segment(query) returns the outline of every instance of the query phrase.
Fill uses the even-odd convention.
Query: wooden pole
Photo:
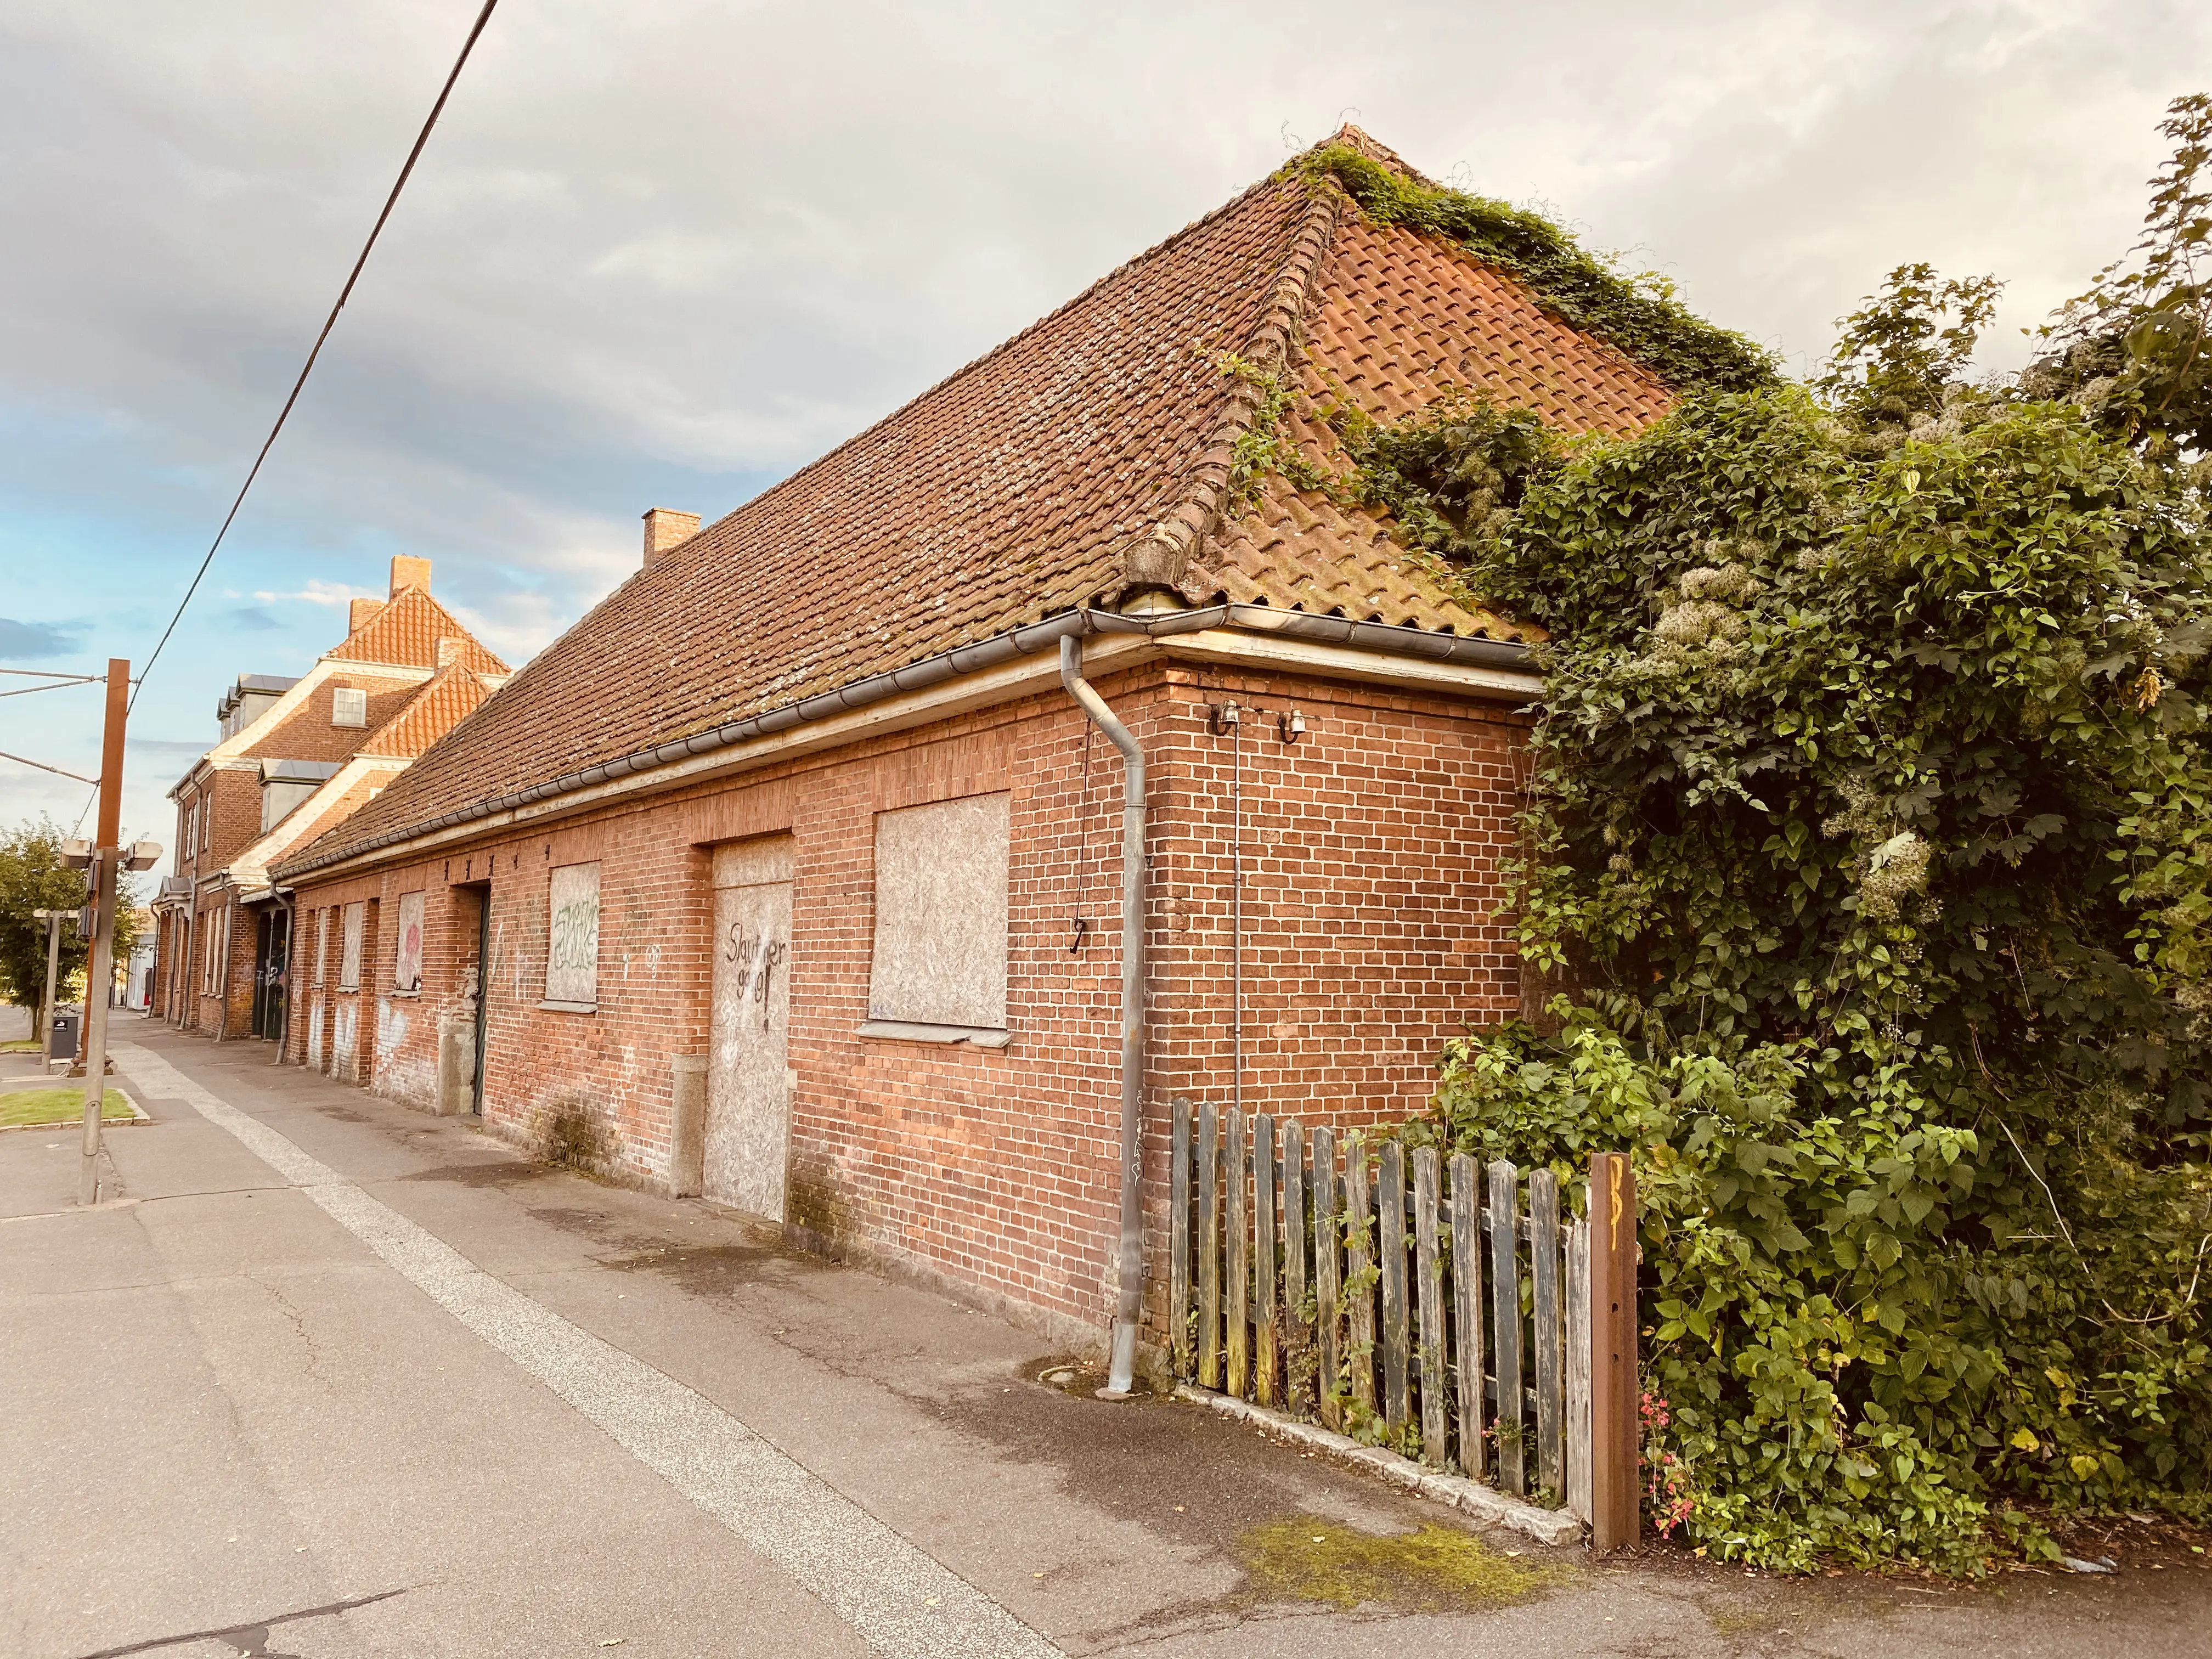
[[[88,1207],[98,1200],[98,1170],[106,1085],[107,1013],[113,974],[112,943],[121,853],[118,847],[121,788],[129,690],[129,662],[113,658],[109,660],[96,837],[94,849],[94,918],[86,986],[86,1076],[79,1203]]]
[[[1596,1551],[1633,1549],[1638,1541],[1640,1421],[1638,1346],[1638,1204],[1634,1178],[1626,1154],[1601,1153],[1592,1157],[1589,1247],[1591,1418],[1591,1546]]]

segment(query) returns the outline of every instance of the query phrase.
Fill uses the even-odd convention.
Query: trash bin
[[[74,1061],[78,1059],[82,1031],[82,1011],[81,1007],[70,1006],[56,1008],[52,1014],[49,1056],[52,1060]]]

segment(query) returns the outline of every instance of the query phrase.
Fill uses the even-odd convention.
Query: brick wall
[[[427,1105],[441,1015],[459,1012],[461,969],[474,953],[474,884],[489,884],[487,1125],[526,1142],[559,1110],[583,1110],[599,1128],[609,1174],[653,1186],[668,1178],[671,1058],[708,1050],[712,842],[788,830],[795,834],[789,1058],[797,1077],[788,1218],[819,1238],[854,1242],[1095,1326],[1109,1319],[1118,1193],[1120,757],[1058,692],[595,814],[537,834],[499,836],[410,865],[301,889],[300,1006],[313,1000],[313,910],[369,899],[389,918],[407,890],[426,893],[423,990],[418,998],[392,999],[388,940],[363,961],[371,1086]],[[1176,1093],[1228,1103],[1235,1088],[1231,993],[1241,953],[1243,1103],[1340,1126],[1406,1115],[1425,1102],[1437,1048],[1467,1022],[1513,1012],[1519,985],[1495,867],[1517,805],[1520,715],[1500,708],[1291,676],[1247,677],[1159,664],[1101,681],[1152,765],[1151,1032],[1146,1164],[1164,1212],[1166,1104]],[[862,1040],[872,939],[874,813],[1000,789],[1011,793],[1008,1048]],[[601,865],[599,1012],[543,1010],[550,872],[586,860]],[[1211,708],[1232,698],[1247,710],[1235,738],[1209,731]],[[1232,907],[1232,821],[1242,821],[1243,901]],[[1281,741],[1276,717],[1296,708],[1308,728],[1295,744]],[[336,915],[325,1000],[338,1003]],[[305,1058],[307,1020],[301,1018],[289,1058]]]
[[[334,672],[310,690],[300,707],[252,744],[246,752],[256,758],[340,762],[350,757],[417,693],[428,677],[402,678],[380,675],[349,665]],[[332,724],[333,691],[339,687],[363,690],[368,693],[366,726],[338,726]]]

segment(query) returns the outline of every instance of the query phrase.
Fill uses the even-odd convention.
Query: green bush
[[[1409,1135],[1577,1172],[1593,1150],[1630,1150],[1643,1187],[1647,1386],[1671,1405],[1656,1443],[1687,1472],[1690,1537],[1711,1553],[1777,1567],[1904,1560],[1970,1571],[1998,1552],[2050,1550],[2035,1506],[2212,1513],[2212,747],[2204,725],[2212,631],[2211,470],[2181,440],[2200,430],[2212,292],[2182,259],[2154,294],[2105,273],[2100,306],[2076,302],[2053,356],[2008,382],[1962,378],[1993,284],[1944,283],[1911,265],[1853,319],[1820,386],[1689,385],[1669,418],[1623,441],[1545,440],[1514,413],[1462,402],[1399,429],[1346,428],[1352,483],[1486,600],[1551,632],[1516,903],[1525,957],[1566,992],[1546,1021],[1474,1034],[1447,1054],[1433,1111]],[[2212,102],[2176,105],[2177,158],[2154,200],[2148,254],[2202,240]],[[2091,374],[2144,339],[2134,380]]]

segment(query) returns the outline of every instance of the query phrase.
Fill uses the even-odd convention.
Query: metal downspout
[[[1064,688],[1120,752],[1124,761],[1124,834],[1121,893],[1122,921],[1121,1183],[1118,1297],[1107,1384],[1101,1397],[1123,1399],[1132,1389],[1136,1343],[1142,1315],[1143,1261],[1140,1137],[1145,1056],[1146,780],[1142,747],[1083,675],[1080,636],[1063,634],[1059,641],[1060,676]]]

